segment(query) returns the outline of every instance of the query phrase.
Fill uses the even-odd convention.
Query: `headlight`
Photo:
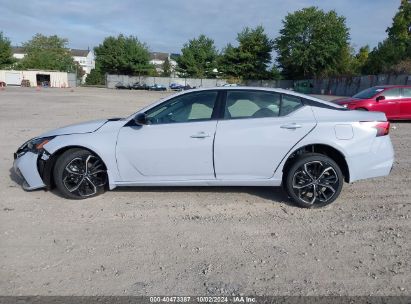
[[[348,108],[348,104],[345,104],[341,106],[345,107],[343,108]]]
[[[27,144],[28,149],[32,151],[38,151],[44,148],[43,147],[43,146],[48,143],[48,142],[54,138],[55,137],[49,137],[45,138],[38,138],[30,140]]]
[[[42,150],[44,145],[45,145],[55,137],[46,137],[42,138],[35,138],[30,140],[26,142],[17,150],[16,155],[16,156],[20,156],[24,154],[29,151],[36,153],[37,153]]]

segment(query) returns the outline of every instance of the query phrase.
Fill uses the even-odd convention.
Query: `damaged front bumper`
[[[28,191],[42,188],[46,187],[46,186],[41,177],[39,173],[37,164],[38,162],[39,154],[29,151],[21,155],[14,154],[14,158],[13,168],[15,172],[19,177],[23,179],[23,186],[22,184],[23,189]]]

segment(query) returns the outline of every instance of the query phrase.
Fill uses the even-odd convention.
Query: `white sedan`
[[[389,134],[389,123],[383,113],[358,111],[351,111],[332,103],[294,92],[278,89],[239,87],[216,88],[192,90],[174,95],[149,106],[126,118],[98,120],[65,127],[48,132],[26,142],[15,153],[14,170],[24,179],[23,188],[27,190],[57,187],[63,196],[73,199],[81,199],[98,195],[106,189],[113,189],[118,186],[282,186],[293,201],[301,207],[323,206],[332,202],[339,196],[344,182],[352,182],[362,179],[388,175],[393,165],[394,154]]]

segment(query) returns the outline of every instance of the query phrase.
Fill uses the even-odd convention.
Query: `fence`
[[[254,81],[250,80],[245,82],[246,85],[253,86],[287,88],[291,88],[304,93],[315,94],[321,94],[343,96],[351,96],[369,87],[380,85],[411,85],[411,75],[384,75],[373,75],[353,77],[341,77],[322,79],[314,79],[299,81],[286,80],[272,81],[262,80]],[[300,84],[306,84],[305,88],[301,88]]]
[[[292,80],[247,80],[243,83],[247,86],[260,87],[283,88],[286,89],[292,89],[293,87],[294,81]]]
[[[309,80],[311,89],[311,93],[316,94],[322,94],[344,96],[352,96],[360,91],[373,86],[382,85],[411,85],[411,75],[384,75],[373,75],[353,77],[342,77],[325,79]]]
[[[411,85],[411,75],[368,75],[370,76],[346,77],[341,77],[322,79],[314,79],[306,80],[309,84],[309,91],[306,93],[346,96],[351,96],[364,89],[378,85]],[[168,87],[172,83],[176,83],[193,87],[210,87],[221,86],[227,83],[227,79],[207,79],[185,78],[161,77],[135,76],[121,75],[106,75],[106,88],[115,88],[115,85],[120,82],[126,85],[131,85],[136,82],[143,83],[149,85],[159,84]],[[294,89],[294,80],[246,80],[243,84],[249,86]]]
[[[183,85],[188,85],[192,87],[210,87],[221,86],[227,83],[227,80],[223,79],[206,79],[184,78],[162,77],[134,76],[122,75],[111,75],[109,73],[106,77],[106,87],[111,89],[115,88],[115,85],[120,82],[127,86],[139,82],[150,86],[156,84],[162,85],[168,88],[172,83],[177,83]]]

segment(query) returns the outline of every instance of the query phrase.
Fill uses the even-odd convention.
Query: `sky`
[[[34,34],[57,35],[68,39],[70,48],[86,49],[99,45],[105,37],[121,34],[136,36],[148,45],[151,51],[179,53],[184,43],[191,39],[204,34],[214,39],[217,48],[221,49],[229,42],[234,43],[237,35],[245,26],[252,27],[263,25],[268,35],[273,38],[277,36],[282,26],[282,20],[287,14],[305,7],[316,6],[324,10],[335,10],[338,14],[346,17],[346,24],[350,29],[351,43],[355,49],[367,44],[372,48],[386,37],[386,28],[391,25],[392,19],[400,4],[400,0],[154,0],[36,0],[20,1],[0,0],[0,30],[16,46],[30,39]]]

